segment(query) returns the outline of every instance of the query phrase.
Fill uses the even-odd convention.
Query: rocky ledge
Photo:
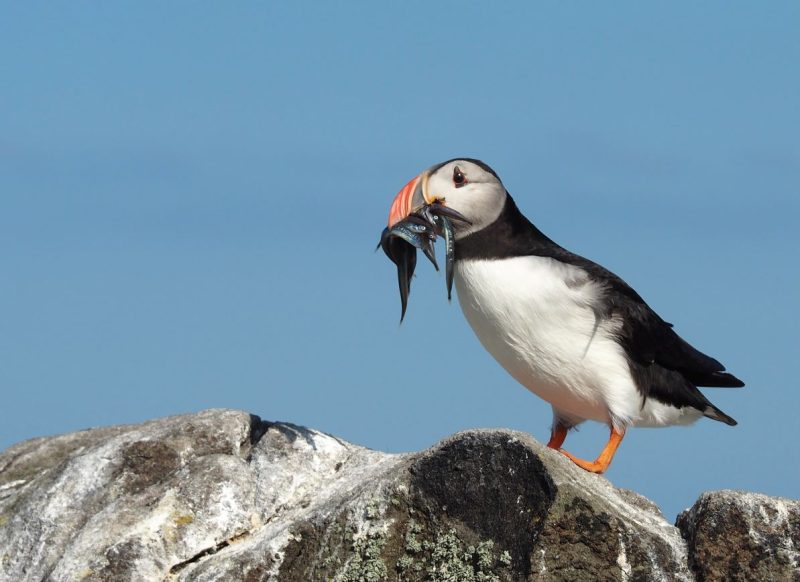
[[[392,455],[361,448],[318,431],[286,423],[272,423],[240,411],[213,410],[134,425],[103,428],[22,442],[0,454],[0,581],[188,580],[373,581],[383,580],[476,582],[541,580],[800,580],[800,502],[726,490],[706,494],[672,526],[649,500],[574,467],[569,461],[522,433],[495,429],[462,432],[421,453]]]

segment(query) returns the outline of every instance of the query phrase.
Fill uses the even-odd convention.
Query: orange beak
[[[408,182],[399,192],[394,199],[390,209],[388,220],[388,226],[390,229],[396,224],[427,203],[432,202],[428,198],[428,180],[430,175],[427,169],[419,175]]]

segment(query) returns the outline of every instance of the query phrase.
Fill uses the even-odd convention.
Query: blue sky
[[[799,498],[800,385],[794,366],[798,357],[800,162],[800,5],[792,2],[624,3],[504,3],[503,8],[477,3],[227,3],[3,4],[0,10],[0,261],[5,275],[0,280],[0,448],[31,437],[217,407],[231,407],[319,428],[365,446],[390,451],[419,450],[456,431],[473,427],[511,427],[547,440],[551,409],[514,382],[479,346],[455,303],[447,305],[443,278],[421,262],[402,328],[393,266],[374,250],[393,196],[412,176],[433,163],[456,156],[480,157],[495,168],[525,214],[560,244],[605,265],[631,283],[685,338],[722,361],[749,385],[743,390],[708,389],[711,400],[741,423],[735,429],[706,420],[688,429],[632,430],[607,476],[658,501],[670,519],[706,489],[741,488]],[[569,449],[592,459],[605,442],[606,428],[587,425],[567,440]]]

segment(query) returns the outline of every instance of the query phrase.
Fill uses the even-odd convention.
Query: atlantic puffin
[[[452,234],[453,277],[460,307],[481,344],[508,373],[526,388],[552,405],[553,419],[548,447],[556,449],[587,471],[605,473],[629,426],[660,427],[691,424],[703,416],[733,426],[738,423],[710,402],[698,387],[742,387],[743,382],[725,370],[724,365],[688,344],[624,280],[600,265],[561,247],[536,227],[519,209],[496,172],[485,163],[473,158],[457,158],[434,165],[410,181],[394,198],[385,235],[400,231],[404,222],[422,232],[428,221],[430,233],[441,231],[439,219],[430,213],[435,207],[457,220],[445,220]],[[609,440],[595,461],[579,459],[562,448],[567,432],[588,419],[606,424],[610,430]],[[398,265],[404,314],[411,275],[392,254],[391,237],[384,236],[384,249]],[[405,238],[430,256],[429,243]]]

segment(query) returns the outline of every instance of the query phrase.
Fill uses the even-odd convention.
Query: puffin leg
[[[556,422],[553,426],[551,430],[551,436],[549,441],[546,446],[552,449],[560,449],[560,448],[564,442],[567,435],[567,428],[560,423]]]
[[[559,448],[559,451],[580,467],[590,472],[597,473],[602,473],[606,471],[612,460],[619,445],[624,437],[625,433],[624,429],[618,429],[612,426],[608,442],[595,461],[591,462],[577,458],[570,453]]]

